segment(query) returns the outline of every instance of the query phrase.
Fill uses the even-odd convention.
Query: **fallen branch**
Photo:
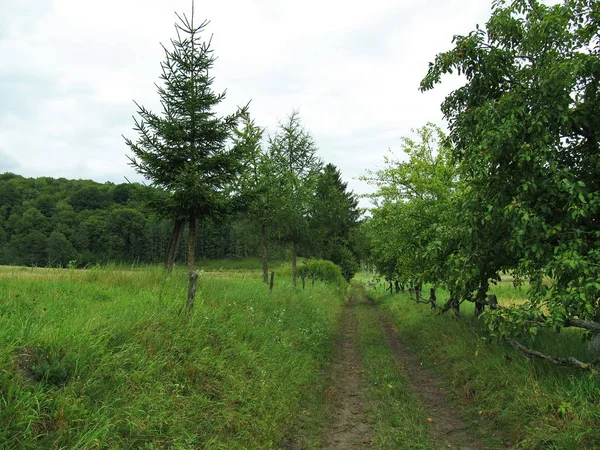
[[[565,327],[576,327],[584,329],[598,333],[600,333],[600,323],[588,320],[578,319],[570,319],[565,320]]]
[[[573,357],[560,357],[547,355],[524,346],[516,341],[512,341],[513,346],[523,354],[541,358],[551,362],[556,365],[575,367],[584,370],[588,370],[592,372],[597,373],[596,365],[600,364],[600,358],[599,358],[588,363],[583,362]]]

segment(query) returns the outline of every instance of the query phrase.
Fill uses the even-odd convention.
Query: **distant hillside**
[[[27,178],[11,173],[0,174],[0,265],[65,266],[71,263],[78,266],[111,262],[155,262],[162,261],[171,230],[171,223],[157,216],[147,205],[147,200],[157,190],[137,183],[116,184],[109,182],[103,184],[89,180],[70,180],[63,178],[58,179],[47,177]],[[206,258],[218,258],[232,256],[245,256],[256,253],[256,243],[253,236],[238,229],[233,218],[227,218],[217,223],[207,220],[203,221],[198,228],[198,256]]]

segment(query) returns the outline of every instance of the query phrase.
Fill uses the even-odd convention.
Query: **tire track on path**
[[[376,305],[367,296],[367,300],[373,305],[380,324],[387,336],[387,343],[393,354],[397,366],[405,375],[415,395],[422,405],[428,417],[432,419],[431,430],[435,448],[444,449],[448,448],[466,450],[483,450],[487,448],[481,440],[474,436],[468,425],[460,417],[460,410],[449,403],[444,392],[439,379],[423,366],[419,359],[409,351],[403,343],[396,329],[387,319]]]
[[[341,324],[341,331],[336,352],[338,356],[332,365],[332,387],[325,393],[332,397],[332,422],[325,434],[325,448],[336,450],[359,449],[372,449],[372,431],[364,411],[366,401],[361,388],[362,378],[362,363],[357,335],[356,305],[361,301],[352,295],[344,307]]]

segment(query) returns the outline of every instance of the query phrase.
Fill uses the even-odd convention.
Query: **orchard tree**
[[[188,268],[190,275],[190,286],[186,308],[187,316],[192,311],[195,293],[195,265],[196,225],[198,218],[205,217],[225,209],[228,202],[228,187],[241,171],[240,147],[226,148],[226,142],[243,110],[227,117],[219,117],[214,110],[225,97],[225,92],[215,93],[211,87],[214,80],[209,73],[215,61],[210,40],[204,41],[201,36],[208,24],[207,20],[198,25],[194,23],[193,3],[191,17],[177,15],[176,38],[171,40],[172,50],[164,47],[165,59],[162,64],[161,84],[157,87],[163,112],[158,114],[137,104],[139,118],[134,118],[134,129],[138,134],[137,142],[124,138],[134,155],[130,160],[136,170],[164,192],[160,207],[162,212],[174,220],[175,224],[168,254],[176,248],[184,221],[188,223]],[[172,262],[167,257],[167,265]]]
[[[517,307],[503,308],[490,315],[490,326],[498,333],[511,338],[536,334],[540,327],[549,327],[557,331],[566,326],[577,326],[594,333],[600,332],[600,148],[600,3],[592,0],[569,0],[550,6],[536,0],[495,1],[492,15],[485,27],[454,38],[455,48],[437,55],[421,85],[422,90],[429,90],[441,81],[442,75],[456,71],[467,78],[466,84],[448,95],[441,108],[448,121],[456,160],[470,196],[465,214],[479,214],[482,224],[496,223],[487,230],[502,237],[487,236],[488,246],[487,259],[500,258],[500,262],[481,261],[497,268],[511,268],[516,278],[529,280],[531,286],[529,302]],[[588,368],[594,366],[568,357],[561,358],[542,355],[553,362]]]
[[[273,170],[277,177],[277,187],[282,199],[277,214],[278,229],[283,241],[291,244],[291,250],[293,285],[296,286],[297,276],[297,254],[300,243],[308,237],[308,214],[318,175],[322,164],[316,153],[317,148],[311,135],[302,125],[298,111],[293,111],[285,122],[280,123],[279,128],[275,134],[269,138],[269,157],[273,164]]]
[[[368,228],[371,236],[373,259],[380,272],[390,281],[395,280],[412,283],[420,291],[419,286],[424,282],[446,285],[452,293],[451,300],[455,299],[459,279],[451,276],[451,261],[457,257],[459,229],[456,203],[460,187],[455,166],[450,159],[451,145],[440,128],[430,123],[414,131],[417,138],[402,137],[401,144],[403,154],[400,158],[392,154],[386,157],[384,168],[374,172],[370,171],[363,179],[378,188],[371,197],[375,204]]]

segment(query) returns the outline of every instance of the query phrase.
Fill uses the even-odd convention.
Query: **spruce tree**
[[[189,315],[193,307],[196,274],[195,269],[196,225],[198,218],[214,215],[226,209],[228,201],[228,187],[241,170],[240,147],[226,148],[226,142],[240,115],[247,107],[229,116],[219,117],[213,109],[225,98],[225,92],[217,93],[212,90],[214,78],[210,75],[215,59],[210,40],[204,42],[202,35],[209,22],[204,20],[199,26],[194,23],[194,4],[191,17],[177,14],[176,38],[171,40],[171,50],[164,46],[165,59],[161,64],[162,72],[157,87],[162,109],[160,115],[136,103],[139,118],[134,117],[134,129],[138,134],[137,142],[124,138],[134,155],[130,159],[131,165],[154,185],[164,191],[157,209],[175,222],[167,260],[167,266],[172,264],[174,253],[184,222],[188,223],[188,267],[190,274],[190,289],[185,311]]]

